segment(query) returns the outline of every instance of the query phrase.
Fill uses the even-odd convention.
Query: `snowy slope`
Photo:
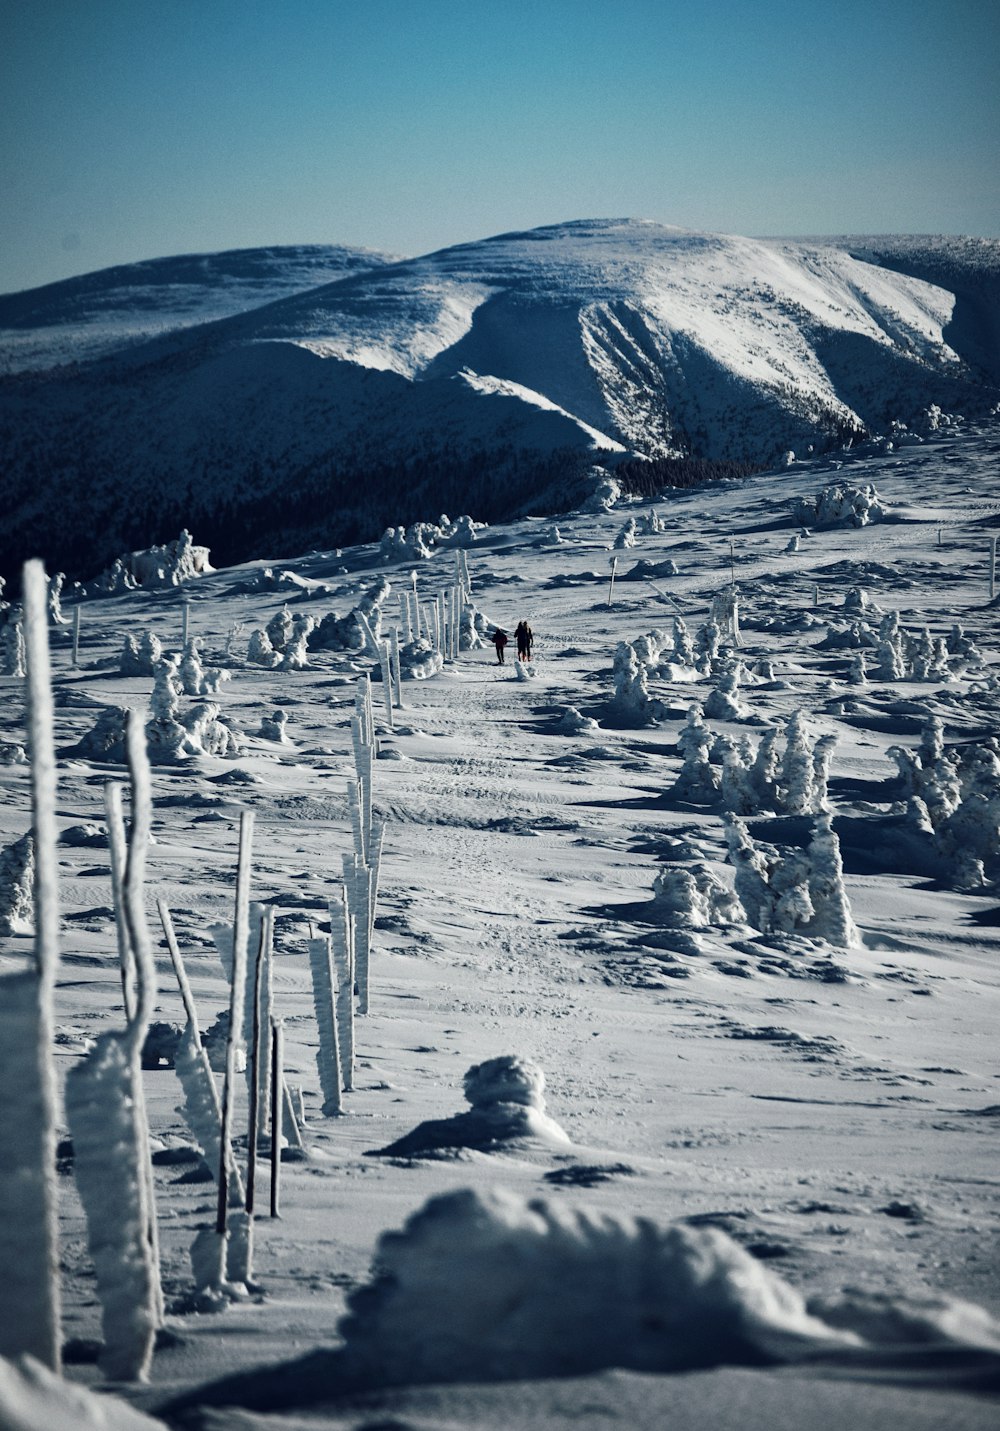
[[[259,561],[163,589],[84,601],[78,665],[72,664],[70,626],[53,627],[62,960],[56,997],[56,1062],[63,1077],[96,1037],[123,1026],[104,814],[104,783],[125,771],[74,748],[111,705],[147,710],[153,680],[119,671],[124,636],[153,632],[176,651],[185,597],[206,658],[233,671],[217,698],[224,719],[247,734],[242,755],[156,766],[146,897],[171,907],[203,1030],[228,1003],[228,985],[207,926],[231,919],[239,812],[256,816],[252,896],[276,911],[275,1014],[285,1020],[287,1077],[306,1111],[304,1159],[283,1163],[282,1218],[257,1205],[253,1293],[214,1317],[194,1310],[190,1245],[216,1213],[168,1066],[146,1072],[167,1322],[148,1385],[107,1387],[98,1369],[99,1308],[69,1150],[62,1149],[59,1205],[66,1376],[159,1416],[178,1399],[229,1406],[182,1422],[223,1431],[355,1431],[376,1426],[746,1431],[931,1431],[995,1427],[999,1304],[996,1037],[1000,976],[996,842],[987,884],[966,885],[933,859],[890,750],[916,751],[935,716],[950,762],[977,756],[984,792],[997,772],[1000,654],[986,558],[999,515],[996,425],[882,453],[816,460],[718,489],[670,493],[650,504],[482,529],[467,554],[475,605],[489,622],[531,621],[537,640],[531,671],[498,665],[491,647],[465,651],[431,680],[407,680],[389,732],[376,679],[375,812],[386,821],[368,1015],[356,1019],[357,1067],[343,1116],[323,1116],[307,940],[325,924],[352,841],[349,809],[355,681],[376,667],[364,652],[314,651],[305,670],[267,670],[247,660],[250,632],[282,614],[342,615],[386,576],[385,628],[414,579],[425,604],[455,581],[454,553],[387,563],[374,545],[302,553],[268,574]],[[835,737],[828,796],[858,938],[849,948],[739,923],[674,921],[652,895],[657,878],[702,867],[732,890],[720,808],[677,792],[686,708],[708,699],[716,678],[648,668],[658,715],[641,729],[618,724],[612,706],[614,649],[684,618],[693,636],[735,570],[740,595],[743,716],[707,722],[733,749],[802,715],[813,734]],[[376,1156],[423,1124],[459,1113],[467,1068],[510,1053],[543,1069],[548,1112],[571,1141],[446,1148],[436,1156]],[[875,609],[944,641],[959,622],[978,648],[936,679],[883,678],[868,645],[868,680],[851,681],[851,626],[881,621]],[[890,521],[800,534],[793,504],[841,481],[879,487]],[[32,822],[26,766],[0,763],[0,846],[22,835]],[[758,840],[799,847],[809,820],[759,810],[748,815]],[[21,680],[0,676],[2,748],[24,742]],[[181,997],[157,932],[157,1020],[183,1022]],[[805,1308],[831,1344],[760,1339]],[[359,1383],[345,1378],[344,1335],[367,1341],[374,1370]],[[610,557],[677,571],[607,586]],[[0,939],[0,974],[31,965],[29,936]],[[380,1244],[437,1194],[456,1199],[409,1236]],[[700,1256],[654,1264],[658,1227]],[[284,744],[260,728],[275,709],[288,717]],[[631,516],[642,526],[631,550],[612,547]],[[391,1295],[400,1277],[398,1320],[375,1314]],[[0,1421],[12,1380],[0,1367]],[[236,1131],[247,1126],[240,1079]]]
[[[920,255],[899,240],[891,268],[834,243],[777,241],[693,233],[646,222],[584,221],[495,238],[353,274],[244,312],[163,336],[69,372],[7,380],[0,388],[0,443],[10,498],[0,565],[18,560],[34,542],[78,575],[121,547],[172,536],[183,521],[232,559],[252,552],[293,550],[304,542],[374,536],[387,522],[436,517],[443,506],[494,518],[535,500],[549,509],[588,461],[621,453],[769,462],[785,451],[829,450],[900,423],[926,429],[930,409],[971,413],[988,410],[999,394],[987,363],[999,249],[954,250],[936,282],[898,271]],[[106,538],[98,555],[52,529],[84,494]]]
[[[376,252],[328,245],[278,247],[181,256],[119,266],[25,291],[0,296],[0,373],[44,370],[64,363],[91,360],[159,335],[237,313],[393,260]]]

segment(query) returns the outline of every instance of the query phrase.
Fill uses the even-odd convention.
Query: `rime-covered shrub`
[[[263,716],[258,734],[260,738],[279,743],[288,743],[289,739],[286,732],[287,716],[285,711],[277,709],[270,715]]]
[[[734,722],[745,718],[749,710],[740,698],[739,677],[739,670],[736,665],[719,673],[716,686],[707,696],[704,703],[704,712],[709,718]]]
[[[961,753],[945,751],[943,725],[938,717],[929,717],[918,748],[914,753],[896,745],[887,752],[897,765],[906,812],[912,825],[932,838],[944,873],[960,888],[975,888],[1000,878],[1000,751],[995,740],[965,747]]]
[[[598,722],[594,719],[584,715],[575,707],[569,705],[563,713],[558,723],[557,729],[564,734],[572,735],[596,732],[599,728]]]
[[[737,924],[744,921],[744,913],[736,894],[723,885],[706,864],[700,862],[689,866],[667,865],[656,877],[653,887],[654,908],[653,917],[671,929],[696,929]]]
[[[222,683],[230,679],[229,671],[215,667],[203,667],[200,655],[200,638],[193,637],[187,642],[179,664],[178,677],[184,694],[193,697],[217,693]]]
[[[17,742],[0,741],[0,766],[13,766],[27,763],[27,754],[24,746]]]
[[[463,1147],[487,1151],[514,1141],[527,1140],[565,1147],[570,1143],[564,1131],[545,1111],[544,1074],[539,1066],[513,1055],[504,1055],[474,1066],[466,1072],[463,1091],[471,1109],[450,1119],[426,1121],[380,1152],[386,1155],[409,1156],[432,1153],[443,1149]]]
[[[876,649],[876,678],[887,681],[949,681],[953,679],[948,648],[944,638],[933,638],[925,627],[913,635],[902,629],[897,611],[884,616],[880,624]]]
[[[621,484],[604,469],[600,467],[593,467],[589,475],[593,485],[589,495],[582,504],[580,510],[589,513],[597,513],[610,512],[622,497]]]
[[[238,734],[220,719],[220,706],[213,702],[200,702],[186,711],[181,710],[181,690],[177,657],[163,658],[156,670],[153,691],[150,698],[150,718],[145,728],[150,760],[155,763],[171,762],[201,755],[234,756],[240,753],[242,747]]]
[[[282,670],[302,670],[308,666],[308,639],[317,624],[311,615],[303,615],[295,618],[290,631],[285,642],[279,667]]]
[[[79,757],[99,763],[125,764],[125,730],[128,714],[127,707],[110,706],[102,710],[91,730],[85,733],[77,743],[61,752],[69,756]]]
[[[137,642],[133,635],[129,633],[125,636],[119,667],[121,675],[129,677],[153,676],[158,665],[163,658],[162,643],[154,633],[146,631]]]
[[[670,792],[671,796],[695,804],[714,805],[719,797],[720,775],[710,762],[710,754],[714,741],[714,734],[704,723],[702,705],[695,703],[689,707],[686,723],[678,738],[677,745],[683,759],[682,767]]]
[[[826,812],[816,818],[809,850],[781,850],[762,841],[752,839],[743,820],[734,815],[726,815],[725,828],[729,858],[735,869],[735,889],[750,925],[764,933],[796,934],[824,940],[836,947],[847,948],[859,943],[845,887],[838,840]]]
[[[246,659],[248,664],[272,669],[278,665],[281,659],[280,654],[275,651],[266,631],[258,628],[252,632],[249,639]]]
[[[661,518],[654,507],[639,518],[640,529],[644,535],[655,535],[664,533],[668,528],[667,520]]]
[[[844,526],[857,528],[884,520],[888,513],[874,485],[869,484],[859,487],[846,483],[838,483],[825,488],[813,497],[797,498],[793,511],[794,519],[802,525],[816,529],[825,529]]]
[[[460,650],[468,650],[481,649],[488,644],[485,638],[485,634],[488,624],[485,615],[477,609],[473,603],[468,601],[462,606],[459,631],[459,644]]]
[[[34,872],[34,844],[32,836],[28,832],[0,851],[0,935],[33,934],[35,917],[33,888]]]
[[[190,533],[184,528],[176,540],[163,545],[129,553],[116,558],[111,567],[83,588],[87,594],[114,594],[139,587],[176,587],[189,580],[212,571],[208,548],[195,545]]]
[[[367,644],[367,638],[358,617],[364,615],[377,641],[381,638],[382,606],[389,596],[391,588],[388,581],[382,578],[367,591],[352,611],[345,617],[339,617],[334,613],[328,613],[309,634],[307,640],[308,649],[313,651],[326,650],[355,652],[364,650]]]
[[[629,517],[614,539],[614,549],[619,550],[629,549],[635,546],[637,538],[637,524],[634,517]]]
[[[19,608],[11,607],[7,613],[7,618],[0,634],[0,659],[2,659],[2,674],[9,676],[23,678],[26,674],[26,652]]]
[[[427,679],[437,674],[443,669],[444,659],[441,653],[436,650],[425,637],[400,646],[400,671],[401,679]]]
[[[631,643],[623,642],[617,646],[613,665],[614,693],[609,709],[609,719],[616,725],[635,728],[654,723],[666,716],[666,710],[662,702],[649,695],[647,667],[638,657]]]

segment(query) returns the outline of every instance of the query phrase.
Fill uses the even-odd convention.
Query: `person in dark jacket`
[[[504,664],[504,652],[508,639],[507,633],[501,628],[497,627],[493,639],[497,654],[498,663]]]
[[[518,659],[522,661],[530,661],[533,643],[533,633],[531,627],[525,620],[521,620],[515,630],[515,637],[517,645]]]

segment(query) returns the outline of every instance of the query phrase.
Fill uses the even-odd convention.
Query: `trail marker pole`
[[[995,592],[996,564],[998,540],[997,536],[992,536],[990,546],[990,571],[989,592],[990,600],[994,600]]]
[[[81,607],[79,603],[74,607],[73,621],[72,644],[72,664],[75,669],[79,665],[79,645],[81,618]]]
[[[607,605],[609,609],[612,604],[613,592],[618,560],[616,555],[611,558],[611,572]]]

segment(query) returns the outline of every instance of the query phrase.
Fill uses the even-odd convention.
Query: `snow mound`
[[[350,1296],[348,1315],[341,1324],[348,1365],[367,1381],[402,1384],[580,1375],[611,1366],[654,1372],[680,1371],[729,1363],[751,1365],[784,1360],[822,1348],[857,1346],[857,1335],[811,1317],[801,1296],[718,1229],[656,1224],[648,1220],[594,1213],[540,1200],[526,1202],[504,1190],[461,1190],[430,1199],[400,1231],[383,1234],[375,1253],[380,1279]]]
[[[0,1424],[8,1431],[161,1431],[164,1425],[112,1396],[95,1394],[84,1387],[63,1380],[29,1355],[13,1361],[0,1358]]]
[[[562,1129],[545,1111],[543,1071],[532,1063],[512,1055],[504,1055],[474,1066],[465,1074],[464,1091],[472,1110],[448,1119],[426,1121],[387,1147],[378,1151],[380,1155],[401,1156],[419,1156],[459,1148],[488,1151],[504,1144],[525,1139],[561,1147],[569,1146],[569,1139]]]

